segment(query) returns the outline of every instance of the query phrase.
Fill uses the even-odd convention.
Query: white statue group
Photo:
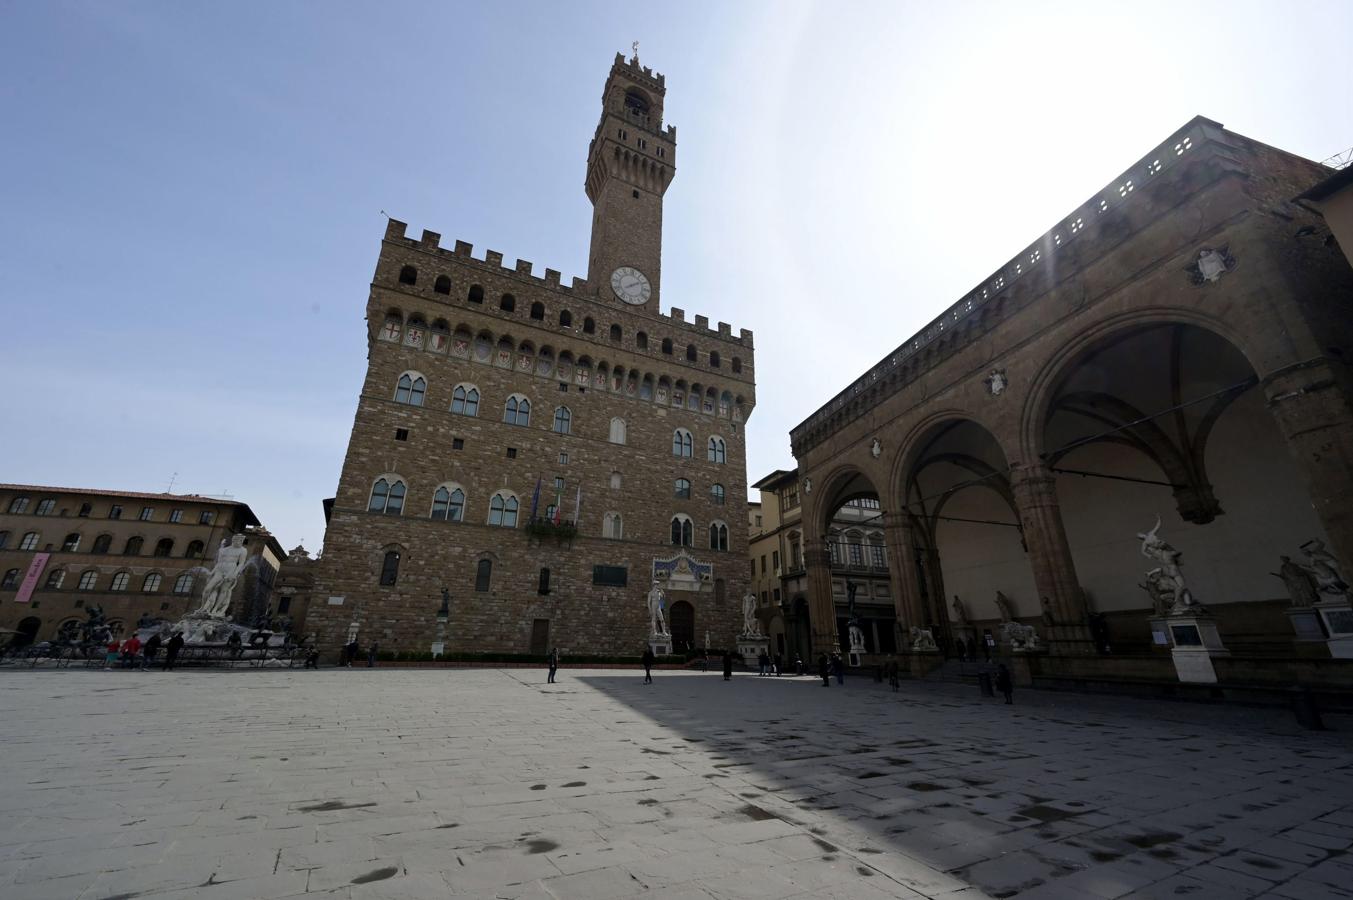
[[[650,628],[652,636],[668,636],[668,632],[664,614],[665,602],[665,594],[655,579],[647,596],[647,602],[650,619]]]
[[[215,563],[208,576],[202,595],[202,600],[198,608],[189,613],[188,618],[205,618],[222,619],[228,613],[237,580],[248,564],[248,551],[243,545],[245,537],[242,533],[231,536],[229,545],[224,538],[220,544]]]

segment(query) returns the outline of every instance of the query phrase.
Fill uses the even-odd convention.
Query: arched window
[[[562,310],[559,314],[559,323],[560,327],[572,327],[572,315],[570,311],[566,310]]]
[[[168,557],[171,555],[174,543],[173,539],[165,537],[159,540],[156,545],[153,555],[156,557]]]
[[[7,546],[11,535],[10,531],[0,531],[0,550]]]
[[[462,384],[456,386],[453,392],[453,398],[451,406],[451,412],[468,416],[477,416],[480,397],[480,392],[474,385]]]
[[[539,321],[543,321],[545,317],[545,308],[543,303],[537,301],[532,304],[530,310],[530,318]]]
[[[690,518],[681,513],[671,519],[671,544],[682,546],[693,546],[693,524]]]
[[[137,556],[141,554],[144,542],[143,538],[139,536],[135,536],[128,539],[124,549],[124,555],[131,556]],[[96,540],[95,545],[96,549],[104,536],[100,536],[100,538]]]
[[[707,450],[707,459],[709,461],[721,464],[726,463],[726,446],[723,439],[716,436],[709,439]]]
[[[426,388],[426,380],[421,376],[414,373],[405,373],[399,378],[394,398],[396,402],[422,407]]]
[[[721,361],[720,354],[715,351],[711,351],[709,355],[709,365],[713,368],[719,368],[721,365]]]
[[[674,497],[680,499],[690,499],[691,495],[691,483],[688,479],[682,478],[676,478],[674,484]]]
[[[736,374],[740,374],[742,370],[742,364],[739,357],[733,357],[732,359],[731,366],[732,372]]]
[[[108,534],[102,534],[97,536],[91,548],[91,552],[95,554],[105,554],[110,552],[112,536]],[[132,548],[132,542],[136,541],[134,549],[129,549],[129,554],[134,555],[139,555],[141,549],[140,538],[132,538],[128,543],[128,547]]]
[[[61,549],[66,552],[78,552],[81,536],[77,533],[69,533],[63,541]],[[107,552],[106,547],[104,552]]]
[[[491,590],[492,567],[492,561],[489,559],[482,559],[477,562],[475,589],[476,592],[487,592]]]
[[[679,428],[674,431],[672,450],[674,456],[686,458],[692,457],[693,453],[693,441],[691,433],[685,429]]]
[[[115,572],[110,584],[109,590],[114,592],[125,591],[129,583],[130,577],[129,573],[125,572]]]
[[[450,295],[451,282],[449,277],[445,275],[439,275],[435,281],[434,286],[434,292],[445,295]]]
[[[517,524],[517,517],[519,504],[516,496],[502,491],[494,494],[491,500],[488,525],[515,528]]]
[[[686,349],[686,359],[690,362],[696,362],[698,358],[696,347],[693,345],[688,345]]]
[[[394,515],[401,515],[406,489],[404,482],[398,479],[391,481],[382,476],[373,486],[368,509],[372,512]]]
[[[0,589],[9,589],[17,587],[19,576],[19,568],[12,568],[4,572],[3,580],[0,580]]]
[[[584,320],[583,329],[584,333],[589,334],[595,333],[595,321],[590,317],[586,317]]]
[[[151,573],[145,576],[141,589],[143,593],[150,593],[158,592],[162,581],[162,576],[158,573]]]
[[[711,550],[728,550],[728,528],[726,524],[716,521],[709,526],[709,546]]]
[[[30,500],[27,496],[16,496],[11,502],[9,508],[9,512],[13,514],[21,514],[25,512],[29,504]]]
[[[612,324],[610,328],[610,340],[617,343],[623,341],[623,334],[621,326],[618,324]]]
[[[78,584],[78,589],[82,591],[90,591],[95,589],[98,576],[97,570],[87,570],[81,574]]]
[[[185,552],[185,558],[193,559],[203,557],[204,543],[199,540],[194,540],[189,543]]]
[[[500,296],[500,310],[510,312],[514,311],[515,307],[515,298],[511,293],[506,293]]]
[[[52,590],[60,589],[64,581],[65,574],[65,570],[57,569],[50,572],[46,580],[45,587]]]
[[[456,485],[444,486],[439,487],[434,494],[433,504],[430,517],[435,520],[458,522],[463,521],[465,498],[464,491]]]
[[[603,518],[603,528],[602,537],[608,539],[614,539],[618,540],[623,538],[623,520],[621,514],[614,512],[606,512]]]
[[[636,334],[636,345],[638,349],[644,350],[648,349],[648,337],[645,331],[638,331]]]
[[[389,550],[384,554],[379,582],[381,586],[393,586],[397,582],[400,559],[400,553],[395,550]]]
[[[617,417],[611,419],[610,424],[609,441],[614,444],[624,445],[626,442],[626,422],[622,419]]]
[[[40,534],[37,532],[29,532],[24,534],[19,547],[20,550],[32,550],[36,549],[40,539]]]
[[[555,409],[553,427],[555,433],[567,435],[571,433],[571,411],[566,407],[560,406]]]
[[[470,287],[467,296],[468,303],[482,304],[484,296],[484,291],[481,285],[475,284]]]
[[[673,344],[670,338],[664,338],[661,343],[661,353],[669,356],[673,354]]]
[[[194,586],[194,576],[189,573],[184,573],[175,580],[172,592],[176,595],[186,595],[191,594]]]
[[[711,498],[712,502],[718,505],[723,505],[725,502],[725,489],[723,485],[715,482],[711,487]]]
[[[399,275],[399,283],[410,285],[415,285],[417,280],[417,270],[412,266],[405,265],[401,269]]]
[[[530,417],[530,401],[520,394],[513,394],[508,399],[505,405],[504,417],[503,421],[507,424],[523,426],[528,426]]]

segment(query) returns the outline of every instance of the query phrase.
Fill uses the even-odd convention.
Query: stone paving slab
[[[524,900],[803,898],[977,900],[981,898],[1258,897],[1300,900],[1353,896],[1353,722],[1332,717],[1332,732],[1302,732],[1284,712],[1024,691],[1007,707],[963,686],[908,684],[897,694],[862,678],[825,690],[813,679],[661,672],[652,686],[626,670],[562,670],[558,685],[544,685],[544,670],[385,670],[180,672],[20,671],[0,673],[0,740],[6,769],[0,792],[0,898],[150,899],[515,897]]]

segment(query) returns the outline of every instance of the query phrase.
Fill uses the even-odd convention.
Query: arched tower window
[[[434,494],[430,518],[441,521],[462,522],[465,503],[465,492],[457,485],[443,485],[438,488]]]
[[[501,491],[494,494],[491,500],[488,522],[489,526],[498,526],[510,528],[516,528],[519,502],[515,495]]]
[[[674,497],[680,499],[690,499],[691,495],[691,482],[685,478],[677,478],[674,482]]]
[[[687,345],[686,352],[686,360],[692,362],[696,362],[698,358],[696,347],[693,345]]]
[[[613,342],[621,342],[623,338],[623,334],[621,326],[618,324],[612,324],[610,328],[610,340]]]
[[[718,483],[711,484],[711,501],[718,505],[724,505],[726,493],[723,485]]]
[[[562,310],[559,314],[559,323],[560,327],[572,327],[572,315],[570,311],[566,310]]]
[[[693,546],[693,524],[691,519],[683,514],[676,514],[671,521],[671,544],[681,546]]]
[[[399,275],[399,283],[409,285],[415,285],[417,280],[417,270],[412,266],[405,265],[401,269]]]
[[[740,374],[742,370],[742,364],[739,357],[733,357],[732,359],[731,366],[732,372],[736,374]]]
[[[683,428],[679,428],[674,430],[672,450],[674,456],[686,458],[692,457],[693,449],[693,439],[690,432]]]
[[[482,304],[484,297],[484,290],[481,285],[475,284],[470,287],[467,296],[468,303]]]
[[[511,425],[528,426],[530,417],[530,403],[527,398],[519,394],[513,394],[507,400],[504,410],[504,422]]]
[[[394,515],[401,515],[406,488],[402,480],[383,477],[375,482],[371,493],[368,510],[372,512]]]
[[[626,442],[626,422],[622,419],[617,417],[611,419],[609,435],[609,441],[614,444],[624,445]]]
[[[185,554],[185,558],[201,558],[204,550],[204,543],[199,540],[194,540],[189,543]]]
[[[606,512],[603,517],[603,530],[602,534],[603,538],[612,539],[619,539],[623,538],[623,520],[621,514],[616,512]]]
[[[543,303],[537,301],[532,304],[530,310],[530,318],[539,321],[543,321],[545,317],[545,308]]]
[[[422,407],[426,389],[426,380],[416,373],[406,372],[400,376],[394,398],[396,402]]]
[[[453,398],[450,412],[473,417],[477,415],[480,398],[480,392],[474,385],[460,384],[453,391]]]
[[[172,538],[165,537],[158,540],[153,555],[156,557],[169,557],[172,553],[174,542]]]
[[[506,293],[500,296],[500,310],[508,312],[511,312],[515,310],[515,298],[511,293]]]
[[[434,292],[445,295],[450,295],[451,283],[449,276],[444,275],[439,275],[435,281],[434,286]]]
[[[636,332],[636,345],[638,349],[644,350],[648,349],[648,337],[646,333],[642,331]]]
[[[400,553],[396,550],[390,550],[384,553],[379,582],[383,586],[394,586],[397,582],[400,559]]]
[[[492,567],[492,561],[489,559],[480,559],[477,564],[475,588],[475,592],[487,592],[491,590]]]
[[[728,550],[728,528],[726,524],[717,521],[710,524],[709,529],[709,548],[712,550],[720,550],[724,551]]]
[[[719,368],[721,365],[721,359],[719,353],[716,351],[711,351],[709,355],[709,363],[712,368]]]
[[[553,432],[566,435],[571,433],[571,412],[567,407],[561,406],[555,409],[554,415]]]
[[[707,457],[708,461],[720,464],[726,463],[726,445],[724,440],[720,437],[714,436],[709,439],[707,450]]]
[[[673,354],[673,344],[670,338],[664,338],[661,343],[661,353],[669,356]]]
[[[585,317],[583,325],[583,329],[584,333],[589,334],[595,333],[595,321],[590,317]]]
[[[124,548],[124,555],[133,556],[140,555],[144,542],[143,538],[137,536],[128,539]],[[99,542],[97,539],[94,545],[97,547]]]

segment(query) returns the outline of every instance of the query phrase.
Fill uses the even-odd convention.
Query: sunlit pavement
[[[310,894],[331,897],[707,898],[1046,897],[1346,897],[1353,873],[1353,760],[1348,731],[1302,733],[1287,713],[1028,692],[1008,707],[967,687],[906,684],[898,695],[864,678],[823,689],[817,680],[663,672],[647,687],[638,672],[562,669],[558,685],[546,685],[544,670],[358,670],[201,672],[8,671],[0,675],[0,734],[5,776],[0,794],[0,898],[263,898]]]

